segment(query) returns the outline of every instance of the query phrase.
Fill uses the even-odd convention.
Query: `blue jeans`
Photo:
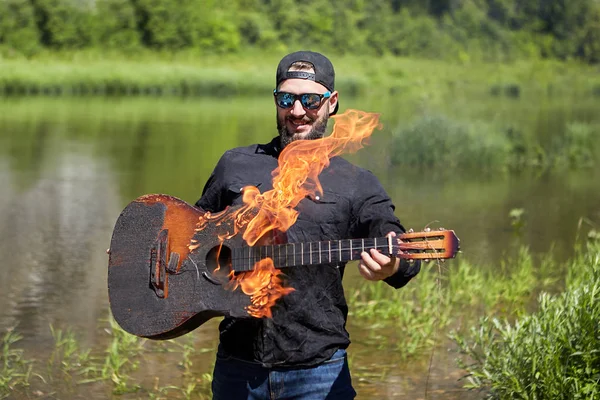
[[[262,367],[258,364],[244,361],[230,357],[224,357],[218,353],[214,371],[212,384],[213,400],[272,400],[276,399],[329,400],[339,400],[354,399],[356,393],[352,386],[345,350],[338,350],[331,359],[313,368],[285,369],[270,369]]]

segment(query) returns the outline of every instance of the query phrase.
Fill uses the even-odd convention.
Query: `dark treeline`
[[[26,55],[32,55],[44,49],[116,49],[128,52],[146,48],[173,51],[192,49],[201,52],[238,52],[250,47],[268,51],[292,47],[315,48],[336,53],[367,54],[384,54],[449,59],[511,60],[525,58],[579,59],[589,63],[600,63],[600,2],[596,0],[279,0],[231,0],[226,2],[214,0],[0,0],[0,47]]]

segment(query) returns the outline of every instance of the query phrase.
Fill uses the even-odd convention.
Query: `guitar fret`
[[[246,262],[247,261],[246,256],[247,251],[248,253],[248,248],[246,247],[242,247],[241,250],[241,267],[244,271],[245,270],[247,269]]]
[[[339,250],[339,241],[335,241],[331,243],[334,245],[334,249],[332,252],[332,262],[336,261],[341,261]],[[335,258],[333,257],[337,257],[337,260]]]
[[[339,259],[340,263],[342,260],[342,247],[341,242],[343,241],[339,240],[338,243]]]
[[[296,265],[294,257],[295,259],[294,245],[291,243],[290,243],[286,245],[286,256],[287,254],[286,260],[288,266],[292,266]]]
[[[323,263],[322,262],[321,242],[319,242],[319,264]]]
[[[352,260],[351,245],[351,240],[345,239],[347,240],[343,240],[343,252],[344,260]]]
[[[243,268],[243,270],[246,270],[246,257],[247,249],[246,247],[242,247],[240,250],[241,255],[240,256],[241,264],[241,268]]]
[[[234,263],[237,258],[238,257],[236,257],[239,252],[240,250],[241,252],[241,248],[239,249],[232,249],[232,270],[235,266]]]
[[[312,265],[312,242],[310,242],[309,245],[309,264]]]

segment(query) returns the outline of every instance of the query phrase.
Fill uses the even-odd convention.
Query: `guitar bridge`
[[[178,253],[172,252],[167,258],[168,250],[168,229],[164,229],[159,233],[158,237],[151,250],[150,261],[150,286],[155,292],[158,297],[163,298],[168,297],[168,275],[177,273],[176,272],[180,256]]]

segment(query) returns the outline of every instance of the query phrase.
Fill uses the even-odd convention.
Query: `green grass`
[[[253,95],[271,90],[274,85],[274,69],[283,54],[252,51],[244,54],[228,55],[205,55],[194,52],[164,53],[140,50],[130,54],[89,50],[74,52],[44,52],[32,58],[0,56],[0,95],[143,95],[212,96]],[[517,97],[530,95],[576,93],[587,96],[598,96],[600,89],[600,78],[593,67],[576,63],[562,63],[554,61],[524,61],[507,64],[495,63],[465,63],[405,58],[344,56],[331,55],[336,68],[338,88],[346,95],[363,95],[371,93],[399,96],[414,94],[430,99],[453,93],[485,93],[491,96]]]
[[[597,246],[593,251],[582,253],[570,265],[567,291],[559,295],[541,293],[538,299],[538,311],[512,322],[508,319],[489,316],[482,319],[465,335],[453,333],[453,337],[464,356],[460,364],[468,371],[466,387],[486,389],[489,398],[500,399],[600,399],[600,253]]]
[[[361,319],[372,328],[370,332],[370,339],[381,348],[394,348],[395,353],[404,357],[418,356],[427,353],[437,341],[439,332],[475,319],[482,315],[525,315],[539,288],[553,287],[558,279],[555,275],[559,268],[549,256],[535,261],[527,248],[521,248],[514,257],[502,261],[499,267],[474,265],[462,257],[449,263],[435,263],[423,264],[421,272],[410,283],[400,290],[396,290],[383,284],[362,283],[354,292],[347,294],[351,318]]]
[[[32,374],[33,360],[25,358],[23,350],[14,346],[24,337],[12,330],[8,330],[4,335],[1,343],[2,347],[0,355],[0,399],[9,398],[13,391],[26,389],[29,385],[29,382]]]

